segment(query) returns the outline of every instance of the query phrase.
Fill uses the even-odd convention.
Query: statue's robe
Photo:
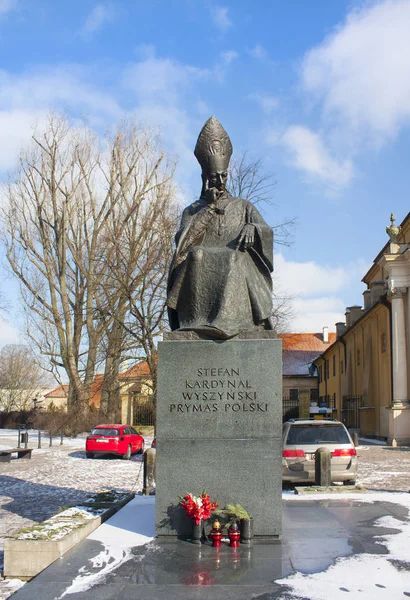
[[[272,312],[273,231],[265,222],[256,208],[249,202],[226,194],[218,201],[217,210],[202,199],[187,207],[183,212],[180,229],[176,236],[176,248],[169,276],[167,304],[171,330],[191,330],[215,337],[225,338],[234,337],[238,332],[268,327],[266,323]],[[238,248],[238,238],[246,222],[254,225],[255,237],[253,247],[243,250]]]

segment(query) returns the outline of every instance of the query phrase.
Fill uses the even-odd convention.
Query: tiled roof
[[[323,342],[323,337],[322,333],[285,333],[277,336],[282,339],[283,354],[282,352],[283,364],[283,375],[294,376],[307,376],[311,375],[309,368],[310,364],[336,340],[336,333],[328,333],[328,343]]]
[[[133,379],[145,375],[150,375],[150,372],[148,364],[146,361],[140,361],[132,367],[118,376],[119,380],[129,379]]]
[[[335,342],[336,338],[336,333],[332,332],[328,334],[328,343],[323,342],[323,333],[287,333],[279,334],[278,338],[282,339],[283,350],[315,351],[318,351],[318,355],[325,351],[329,346]]]
[[[90,404],[93,404],[97,409],[100,405],[102,385],[105,376],[101,374],[97,374],[94,379],[91,385],[90,398]],[[44,396],[44,397],[49,399],[56,398],[67,398],[68,394],[69,386],[68,384],[63,384],[65,385],[59,386]]]
[[[318,357],[319,353],[318,351],[302,351],[284,350],[282,355],[283,363],[283,375],[300,376],[308,376],[312,374],[309,369],[309,367],[314,360]]]
[[[66,398],[68,394],[68,390],[69,388],[68,384],[64,384],[64,385],[58,387],[52,390],[43,397],[47,398]]]

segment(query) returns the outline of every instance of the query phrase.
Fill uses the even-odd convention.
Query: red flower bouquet
[[[218,508],[218,504],[216,502],[212,502],[209,495],[205,491],[199,496],[195,496],[192,494],[188,494],[179,501],[181,505],[184,509],[188,517],[192,518],[197,526],[200,524],[201,520],[206,520],[210,518],[212,512]]]

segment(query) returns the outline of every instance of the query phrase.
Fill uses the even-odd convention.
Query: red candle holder
[[[215,547],[220,547],[221,545],[222,536],[223,536],[220,524],[217,520],[213,523],[213,527],[210,533],[210,537],[212,542],[212,546]]]
[[[235,548],[239,546],[240,534],[240,533],[237,522],[233,522],[231,526],[229,527],[228,532],[228,537],[230,541],[230,547],[234,547]]]

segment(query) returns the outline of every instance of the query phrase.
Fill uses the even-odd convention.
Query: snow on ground
[[[296,600],[301,597],[311,600],[346,600],[346,592],[351,592],[353,598],[364,600],[393,600],[405,597],[403,591],[410,593],[410,572],[403,567],[404,563],[408,563],[408,547],[410,536],[410,521],[402,521],[389,516],[378,519],[376,526],[395,530],[395,533],[379,536],[379,543],[387,547],[389,555],[361,554],[340,558],[334,564],[324,571],[312,574],[297,573],[275,582],[287,587],[281,598],[285,600]],[[116,569],[118,565],[132,558],[131,548],[145,544],[154,538],[154,515],[155,497],[136,497],[136,498],[98,529],[90,535],[89,539],[101,542],[104,548],[97,556],[89,560],[89,566],[82,568],[78,576],[59,598],[59,600],[68,595],[89,590],[96,585],[103,583],[105,576]],[[338,496],[338,500],[344,499],[370,503],[384,501],[392,502],[410,509],[410,494],[381,492],[354,495],[341,492]],[[294,495],[291,500],[334,500],[336,496],[329,494],[312,494],[307,497]],[[285,501],[289,500],[289,495],[284,495]],[[129,530],[131,522],[134,528]]]
[[[14,458],[8,463],[0,463],[0,569],[1,569],[4,540],[23,528],[28,528],[49,518],[62,507],[77,505],[88,500],[89,493],[101,492],[107,489],[115,489],[122,492],[137,492],[142,490],[143,464],[142,455],[135,455],[128,461],[108,455],[88,460],[85,455],[85,435],[74,438],[64,438],[63,445],[59,445],[59,438],[54,440],[52,448],[45,444],[41,449],[37,449],[36,432],[30,432],[29,447],[33,448],[31,460]],[[17,446],[17,435],[15,430],[0,430],[0,444],[9,448]],[[148,437],[147,445],[151,444]]]
[[[369,443],[373,445],[377,445],[386,446],[387,444],[387,442],[386,441],[360,437],[359,440],[360,444],[364,443],[367,444]]]
[[[379,536],[379,543],[387,547],[389,555],[382,555],[366,553],[346,557],[338,558],[332,566],[322,572],[310,574],[297,573],[275,582],[289,587],[291,591],[285,592],[283,600],[297,600],[301,597],[311,600],[346,600],[346,593],[349,592],[353,598],[360,598],[360,600],[394,600],[410,596],[409,546],[410,534],[410,521],[403,522],[388,515],[377,520],[375,525],[383,528],[396,529],[395,533]],[[355,495],[354,499],[370,503],[380,501],[386,501],[398,504],[410,509],[410,494],[392,493],[381,492],[377,493]],[[334,499],[334,495],[313,494],[308,496],[296,496],[293,498],[316,500]],[[353,495],[341,494],[337,498],[348,497],[350,501]]]
[[[406,492],[410,490],[410,448],[406,447],[394,448],[390,446],[380,445],[366,445],[357,447],[358,457],[358,481],[365,487],[370,490],[387,490],[404,491]]]
[[[29,435],[29,447],[34,448],[32,460],[14,459],[9,463],[0,463],[0,564],[3,540],[18,530],[46,520],[62,506],[81,504],[89,493],[112,488],[122,491],[138,491],[142,489],[142,459],[136,454],[129,462],[109,456],[91,460],[85,457],[85,435],[74,438],[64,438],[62,447],[59,437],[54,438],[52,447],[48,447],[48,438],[44,435],[42,448],[37,450],[37,432],[31,431]],[[353,596],[364,600],[382,598],[388,600],[403,598],[403,589],[410,595],[409,571],[394,568],[396,563],[408,562],[409,523],[391,519],[379,519],[379,526],[393,528],[397,533],[381,537],[379,541],[388,547],[391,556],[362,554],[341,558],[324,572],[308,575],[297,574],[279,581],[293,591],[284,593],[283,599],[291,600],[299,596],[313,600],[346,598],[346,590],[350,590]],[[79,574],[65,594],[90,589],[121,563],[131,557],[131,548],[148,542],[154,536],[153,497],[138,497],[93,533],[90,538],[101,542],[104,548]],[[361,439],[362,445],[358,447],[359,466],[358,481],[369,490],[368,494],[338,494],[338,499],[346,498],[363,502],[385,501],[398,503],[410,510],[410,477],[410,448],[393,448],[383,444],[373,445],[373,441]],[[334,495],[320,495],[298,496],[286,490],[283,495],[284,501],[296,501],[336,499]],[[17,447],[17,432],[13,430],[0,430],[0,447]],[[18,580],[0,582],[0,600],[7,598],[23,583]],[[127,517],[127,510],[135,510],[141,517],[131,533],[128,529],[132,520]],[[152,439],[146,438],[146,446]],[[394,490],[401,493],[388,493]]]
[[[20,588],[26,583],[18,579],[10,579],[8,580],[0,580],[0,600],[6,600]]]
[[[155,496],[137,496],[110,519],[91,534],[88,539],[98,541],[105,547],[98,555],[90,560],[90,567],[83,567],[73,582],[59,598],[62,598],[67,595],[86,591],[102,581],[108,573],[116,569],[119,565],[132,557],[131,548],[143,545],[154,539],[155,533],[154,526]],[[90,569],[101,569],[96,573]]]

